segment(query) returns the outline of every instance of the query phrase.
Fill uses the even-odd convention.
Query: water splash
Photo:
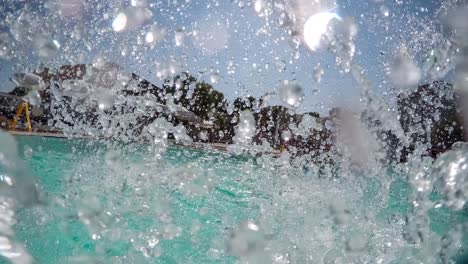
[[[390,74],[391,78],[395,85],[402,87],[411,87],[418,84],[421,77],[421,73],[419,68],[408,58],[402,55],[396,58],[393,64]]]
[[[12,136],[0,131],[0,142],[2,145],[2,149],[0,152],[0,255],[11,261],[11,263],[18,264],[26,264],[33,263],[33,260],[26,250],[23,244],[16,241],[14,230],[13,228],[16,223],[16,214],[18,209],[34,205],[38,203],[38,191],[32,178],[27,172],[18,155],[16,143]]]
[[[236,135],[234,139],[235,142],[241,145],[243,145],[250,144],[255,134],[256,126],[255,118],[250,110],[245,110],[240,113],[239,118],[239,123],[236,130]]]
[[[466,196],[468,188],[467,177],[466,178],[468,168],[466,148],[462,148],[464,149],[452,150],[440,156],[434,164],[434,168],[432,172],[434,179],[435,185],[439,192],[443,196],[447,206],[456,210],[462,210],[464,207],[467,200]]]
[[[441,130],[453,133],[454,125],[437,129],[432,126],[445,119],[446,112],[432,110],[443,104],[448,92],[422,93],[421,99],[430,105],[423,110],[433,115],[407,129],[403,127],[393,104],[373,88],[374,70],[357,65],[366,49],[356,28],[367,27],[360,17],[338,17],[335,1],[234,1],[243,11],[241,18],[217,13],[216,19],[205,23],[188,12],[194,8],[191,1],[169,3],[170,7],[145,1],[131,1],[128,7],[115,3],[95,5],[68,0],[48,4],[46,9],[17,6],[5,23],[9,31],[0,34],[0,59],[17,59],[27,64],[28,49],[46,61],[91,61],[95,53],[121,61],[132,58],[128,66],[147,65],[141,74],[163,83],[161,89],[137,76],[110,69],[108,63],[100,57],[71,80],[66,80],[67,71],[49,69],[55,77],[50,80],[50,97],[38,98],[35,90],[25,98],[34,104],[51,103],[49,125],[69,136],[90,137],[91,151],[73,150],[71,155],[85,154],[86,158],[74,160],[66,179],[66,187],[45,210],[53,211],[58,219],[71,219],[84,225],[99,257],[79,257],[63,260],[70,262],[86,262],[143,263],[157,259],[164,262],[168,249],[167,243],[187,242],[200,252],[209,251],[206,259],[195,255],[193,262],[198,260],[223,262],[230,255],[244,262],[263,263],[380,263],[407,262],[424,263],[449,262],[461,247],[460,237],[467,229],[458,224],[443,236],[431,230],[431,222],[441,210],[463,211],[466,206],[466,153],[460,143],[433,162],[428,147]],[[377,83],[379,88],[394,84],[411,95],[412,87],[422,80],[444,77],[456,67],[456,90],[466,90],[464,12],[450,23],[454,31],[437,47],[439,34],[427,52],[418,45],[408,45],[408,54],[382,64],[390,70],[390,80]],[[344,78],[353,78],[362,94],[354,107],[333,111],[328,116],[299,113],[309,106],[304,96],[309,92],[294,81],[283,81],[274,94],[286,107],[276,105],[277,98],[269,93],[257,100],[248,96],[261,92],[257,87],[272,86],[266,75],[271,67],[281,75],[300,79],[300,71],[305,71],[326,91],[330,65],[316,64],[315,55],[325,50],[331,53]],[[3,255],[16,263],[31,263],[31,259],[12,232],[18,206],[36,203],[34,184],[2,173],[0,194],[8,196],[1,208],[0,233],[5,239],[0,242]],[[255,153],[255,158],[240,156],[241,165],[219,153],[198,159],[196,151],[180,148],[168,162],[163,155],[173,152],[170,141],[186,144],[214,139],[236,144],[227,147],[229,154]],[[209,83],[221,87],[248,71],[245,76],[261,76],[253,82],[234,80],[240,89],[232,93],[249,99],[232,103],[206,87],[210,84],[192,82],[188,76],[178,74],[194,65],[202,65],[206,59],[214,64],[199,70],[199,76],[208,76]],[[375,10],[362,16],[379,30],[389,33],[402,1],[391,4],[375,3]],[[216,214],[226,208],[228,202],[253,213],[244,219]],[[258,36],[265,37],[265,42],[255,47],[248,39],[236,39],[237,34],[258,26]],[[248,14],[254,12],[265,22],[260,25],[247,21],[245,28],[238,26]],[[124,256],[103,256],[121,242],[127,246]],[[215,230],[218,234],[207,248],[200,246],[199,238]],[[411,30],[412,44],[432,42],[416,29]],[[85,9],[92,11],[94,6],[99,14],[86,23],[81,23]],[[25,159],[51,154],[25,148]],[[119,53],[118,58],[113,58],[110,51],[99,49],[101,43],[107,43]],[[389,50],[380,54],[393,54],[391,38],[396,36],[390,34],[383,42]],[[243,45],[250,51],[237,58],[231,50]],[[267,50],[283,43],[289,49],[283,53]],[[56,26],[64,22],[78,24],[63,32]],[[427,55],[423,66],[419,66],[415,50]],[[223,3],[203,3],[203,9],[210,11]],[[405,156],[408,163],[387,167],[398,159]],[[406,189],[408,193],[400,198],[396,207],[394,198]],[[193,41],[197,55],[187,55]],[[164,41],[167,32],[173,32],[173,41]],[[433,127],[436,132],[422,140],[416,135],[432,133]],[[199,144],[206,149],[224,146]],[[192,221],[191,211],[196,211],[198,220]],[[411,108],[409,115],[417,117],[417,111]],[[426,89],[433,92],[438,87],[430,86]],[[201,115],[195,118],[187,109]],[[430,24],[425,32],[434,33]],[[327,77],[320,65],[327,66]],[[302,42],[313,52],[301,48]],[[196,123],[193,127],[185,125],[188,121]],[[181,256],[178,262],[191,261]],[[443,6],[455,6],[445,0]],[[16,167],[13,174],[24,172]],[[402,180],[409,186],[398,186]],[[185,159],[197,160],[184,164]],[[177,50],[176,58],[170,50]]]

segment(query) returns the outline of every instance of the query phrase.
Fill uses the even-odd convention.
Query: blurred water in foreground
[[[324,263],[353,263],[380,260],[384,263],[414,263],[419,260],[428,263],[438,263],[445,257],[449,259],[457,254],[459,245],[468,246],[467,236],[459,228],[468,222],[468,210],[454,211],[439,202],[440,196],[436,191],[431,194],[434,205],[428,212],[426,229],[418,234],[406,226],[413,209],[409,201],[412,187],[403,176],[389,170],[377,178],[362,176],[351,180],[339,174],[309,171],[303,167],[293,167],[275,158],[238,156],[173,146],[156,162],[148,162],[149,151],[142,145],[120,145],[118,151],[112,150],[116,146],[93,141],[18,136],[18,153],[40,188],[40,203],[17,209],[16,222],[12,227],[16,234],[15,241],[21,244],[38,263],[235,263],[237,259],[259,263],[303,263],[319,259]]]

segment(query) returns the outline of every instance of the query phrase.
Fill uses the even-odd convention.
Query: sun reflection
[[[318,13],[312,16],[308,19],[304,25],[303,32],[304,41],[307,45],[312,51],[316,51],[319,47],[323,35],[327,32],[328,24],[334,19],[342,20],[336,13],[325,12],[321,12],[323,13]]]

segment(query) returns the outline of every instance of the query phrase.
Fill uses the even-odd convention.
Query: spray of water
[[[77,226],[81,227],[91,246],[88,251],[73,249],[70,256],[57,257],[56,263],[149,263],[153,262],[204,263],[452,263],[466,245],[466,214],[468,191],[468,152],[464,143],[451,144],[463,121],[452,118],[459,111],[466,119],[467,68],[466,7],[456,1],[442,1],[436,13],[441,24],[417,17],[427,9],[421,6],[415,14],[402,6],[401,0],[389,6],[376,0],[375,9],[366,26],[370,30],[384,30],[389,36],[405,26],[405,35],[395,42],[387,35],[380,43],[392,57],[384,59],[385,80],[375,85],[372,69],[366,69],[360,58],[368,47],[359,41],[359,29],[367,15],[338,14],[342,3],[331,1],[234,0],[229,7],[242,9],[242,16],[252,16],[259,25],[257,35],[266,40],[260,47],[250,47],[252,56],[222,58],[224,53],[248,42],[244,38],[238,44],[235,35],[244,30],[236,17],[210,15],[205,19],[191,15],[193,2],[168,3],[133,0],[129,4],[66,0],[35,5],[27,2],[0,9],[5,18],[0,35],[0,58],[29,73],[15,76],[17,85],[31,88],[23,99],[47,109],[47,127],[68,136],[71,151],[56,150],[48,152],[30,144],[20,156],[15,138],[0,131],[0,255],[12,263],[25,264],[38,257],[27,250],[28,236],[54,225],[66,236],[74,236]],[[359,91],[359,99],[332,109],[327,117],[304,112],[311,86],[295,77],[297,71],[308,71],[314,86],[325,87],[328,71],[335,66],[340,75],[355,83]],[[21,160],[33,160],[38,155],[63,157],[59,191],[42,191]],[[271,78],[277,83],[258,101],[236,76],[240,72],[267,87]],[[117,59],[106,49],[116,49],[121,62],[132,59],[128,66],[143,65],[142,73],[161,83],[157,86],[110,61]],[[295,65],[317,54],[333,57],[334,66],[313,63],[309,68]],[[234,84],[239,98],[231,101],[212,87],[223,83]],[[287,59],[264,50],[285,42],[290,48]],[[451,222],[442,230],[435,228],[444,216],[455,215],[463,220]],[[220,56],[208,69],[189,70],[212,56]],[[397,91],[396,103],[379,90],[387,86],[390,93]],[[222,4],[214,0],[202,6],[210,10]],[[454,86],[438,80],[453,74]],[[48,66],[33,66],[30,55]],[[159,55],[155,61],[146,62],[152,51]],[[408,24],[395,21],[399,15],[408,20]],[[433,84],[415,88],[422,81]],[[77,65],[60,67],[70,61]],[[18,230],[27,230],[17,237]]]

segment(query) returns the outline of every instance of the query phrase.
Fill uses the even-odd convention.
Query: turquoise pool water
[[[220,241],[213,241],[232,224],[250,219],[255,219],[257,209],[247,201],[252,194],[235,182],[235,177],[226,176],[241,174],[241,164],[246,162],[246,158],[230,158],[219,153],[210,153],[192,149],[183,149],[174,147],[167,150],[161,162],[172,169],[182,168],[189,163],[203,164],[203,168],[210,169],[209,173],[217,176],[217,186],[210,190],[210,196],[186,194],[178,189],[165,190],[153,185],[152,192],[168,191],[160,196],[169,205],[161,205],[161,211],[152,215],[137,211],[131,213],[131,207],[124,217],[128,220],[128,228],[136,230],[161,221],[157,219],[157,214],[163,214],[165,210],[170,213],[173,224],[189,229],[198,229],[194,235],[184,231],[179,236],[169,240],[163,240],[159,243],[161,255],[157,260],[158,263],[180,263],[190,259],[195,263],[234,263],[233,257],[217,258],[215,250],[208,254],[214,243],[222,249],[225,245]],[[94,200],[93,198],[104,199],[106,195],[110,195],[111,188],[94,189],[92,178],[96,177],[95,184],[103,184],[99,176],[106,175],[112,177],[107,170],[105,150],[110,149],[103,143],[93,143],[52,138],[28,137],[17,137],[20,151],[28,166],[37,178],[39,184],[43,189],[49,207],[55,207],[53,200],[65,193],[64,188],[77,187],[66,182],[76,174],[76,170],[86,173],[92,171],[94,175],[86,175],[87,183],[83,178],[83,184],[88,187],[80,198]],[[107,244],[102,248],[96,248],[96,241],[92,239],[82,222],[76,216],[76,211],[57,208],[66,219],[62,219],[47,209],[39,208],[25,209],[20,212],[18,218],[17,235],[25,244],[38,263],[63,263],[70,256],[104,255],[97,259],[113,259],[127,255],[131,251],[130,244],[121,240],[136,239],[132,234]],[[133,162],[133,167],[120,168],[131,177],[135,177],[142,158],[147,153],[142,147],[139,152],[129,159],[123,157],[122,162]],[[121,199],[125,199],[126,193],[122,190]],[[117,182],[115,188],[122,188]],[[100,156],[101,160],[94,159]],[[96,154],[102,151],[102,155]],[[143,202],[137,200],[131,202]]]
[[[141,145],[119,145],[81,140],[18,136],[20,154],[35,177],[42,191],[43,205],[20,210],[15,228],[17,239],[24,244],[37,263],[235,263],[238,259],[229,248],[227,241],[238,224],[250,220],[264,223],[274,221],[266,239],[280,241],[300,241],[304,231],[286,227],[290,218],[299,226],[293,215],[298,207],[303,207],[304,199],[308,205],[307,210],[317,210],[317,220],[323,211],[329,211],[321,199],[309,200],[305,197],[294,198],[299,202],[289,202],[290,196],[274,197],[266,184],[271,184],[271,189],[277,189],[275,179],[263,180],[259,178],[271,169],[259,166],[254,158],[229,156],[225,154],[172,146],[160,156]],[[375,211],[377,227],[372,233],[381,234],[377,229],[400,230],[391,226],[392,222],[408,213],[411,207],[407,200],[409,185],[398,177],[393,177],[385,204]],[[430,211],[430,227],[435,236],[445,236],[454,224],[468,222],[468,211],[453,212],[444,207]],[[298,253],[290,258],[306,261],[307,250],[320,252],[326,246],[340,248],[341,234],[334,228],[323,227],[324,232],[336,232],[331,245],[298,245],[293,247]],[[364,193],[364,200],[371,200],[378,195],[377,184],[369,184]],[[403,255],[416,249],[402,247],[396,251]],[[396,256],[392,263],[414,263]],[[274,204],[279,210],[273,214],[264,212]],[[315,263],[326,263],[328,254]],[[281,248],[283,244],[274,242],[276,247]],[[285,205],[277,205],[283,198]],[[294,238],[280,238],[287,234]],[[293,203],[297,208],[286,208]],[[372,209],[363,207],[357,211]],[[318,226],[329,224],[325,221]],[[458,263],[466,263],[460,258]],[[308,221],[304,216],[301,221]],[[291,249],[289,245],[282,248]]]

